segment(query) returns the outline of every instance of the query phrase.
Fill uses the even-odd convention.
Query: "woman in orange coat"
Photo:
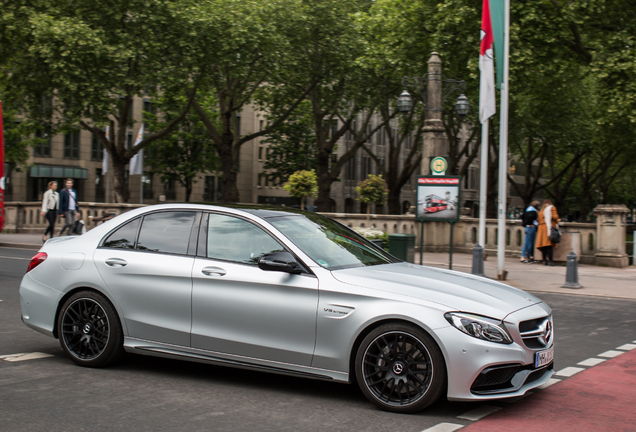
[[[554,266],[553,259],[553,246],[557,245],[550,241],[550,233],[553,228],[556,228],[559,221],[557,210],[549,199],[545,199],[538,215],[538,221],[539,225],[537,234],[536,247],[542,252],[544,265]]]

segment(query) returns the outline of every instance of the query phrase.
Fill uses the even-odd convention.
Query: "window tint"
[[[137,245],[137,250],[179,254],[186,254],[191,231],[196,214],[195,212],[177,211],[172,212],[162,212],[150,214],[144,217]]]
[[[284,251],[284,248],[265,231],[249,222],[235,217],[214,214],[210,214],[208,222],[208,239],[207,256],[211,258],[250,264],[257,264],[260,257],[267,253]]]
[[[138,230],[139,224],[141,219],[137,218],[129,222],[118,229],[114,232],[105,240],[104,245],[106,247],[114,248],[133,249]]]

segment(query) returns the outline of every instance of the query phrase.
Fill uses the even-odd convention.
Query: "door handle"
[[[116,268],[119,267],[123,267],[127,265],[127,261],[117,258],[110,258],[105,260],[105,262],[108,266]]]
[[[227,273],[224,269],[217,267],[205,267],[202,269],[202,273],[207,276],[223,276]]]

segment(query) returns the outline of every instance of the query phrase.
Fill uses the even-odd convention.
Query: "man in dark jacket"
[[[59,234],[61,236],[68,227],[68,235],[73,234],[76,213],[79,211],[79,207],[77,199],[77,193],[73,188],[74,181],[68,177],[65,182],[65,188],[60,191],[59,196],[60,201],[59,204],[59,215],[64,218],[65,224],[62,228]]]
[[[537,219],[538,215],[537,207],[541,204],[535,200],[531,204],[524,212],[521,219],[525,232],[525,237],[521,255],[521,262],[528,263],[535,262],[533,255],[534,255],[534,247],[538,223]]]

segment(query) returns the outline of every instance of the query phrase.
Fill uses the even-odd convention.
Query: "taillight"
[[[33,256],[28,266],[26,273],[30,272],[32,270],[45,261],[48,256],[45,252],[40,252]]]

